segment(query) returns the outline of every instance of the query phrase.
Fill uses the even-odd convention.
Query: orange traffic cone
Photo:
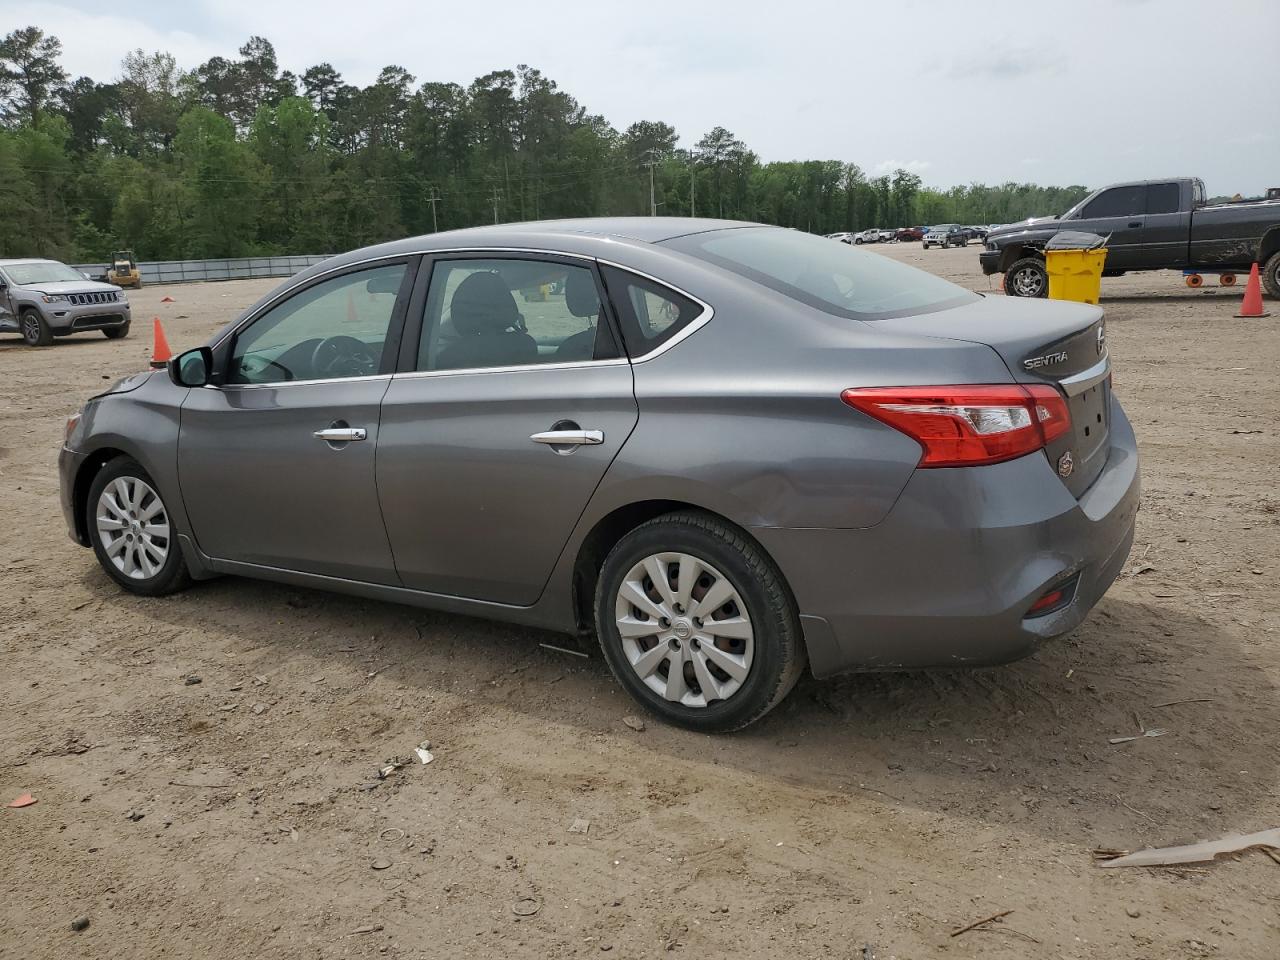
[[[153,353],[150,366],[157,369],[164,368],[167,362],[172,356],[172,352],[168,344],[159,317],[153,317]]]
[[[1263,312],[1259,267],[1256,262],[1252,264],[1242,303],[1240,312],[1234,315],[1238,318],[1262,318],[1270,315]]]
[[[175,302],[173,297],[166,296],[161,299],[160,303],[170,303]]]

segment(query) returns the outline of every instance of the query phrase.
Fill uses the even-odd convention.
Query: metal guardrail
[[[260,278],[287,277],[326,259],[331,255],[297,255],[291,256],[174,261],[139,262],[138,267],[144,284],[158,284]],[[94,277],[108,273],[109,264],[72,264],[75,269]]]

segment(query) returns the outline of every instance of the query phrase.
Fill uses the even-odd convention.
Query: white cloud
[[[728,128],[764,159],[837,159],[883,173],[902,165],[941,187],[974,181],[996,183],[1033,176],[1043,183],[1098,185],[1118,180],[1192,173],[1206,177],[1211,194],[1256,193],[1275,183],[1274,107],[1223,115],[1220,88],[1204,78],[1239,76],[1241,65],[1275,61],[1273,30],[1211,31],[1175,28],[1204,21],[1204,5],[1193,0],[1163,0],[1159,5],[1109,0],[1074,0],[1069,14],[1024,0],[990,0],[980,5],[919,0],[857,4],[842,0],[794,0],[781,15],[776,0],[649,0],[642,6],[577,0],[491,0],[473,4],[425,0],[131,0],[122,16],[102,0],[0,0],[0,22],[11,28],[34,23],[64,40],[66,70],[110,81],[131,48],[169,50],[187,70],[214,55],[229,57],[254,33],[275,44],[281,67],[298,73],[321,61],[331,62],[351,83],[368,84],[386,64],[400,64],[419,79],[469,84],[476,76],[525,63],[538,68],[618,130],[641,118],[670,122],[688,146],[717,124]],[[1217,0],[1214,22],[1250,24],[1272,23],[1276,0]],[[1189,118],[1212,118],[1222,130],[1206,136]]]
[[[891,174],[900,169],[923,176],[932,166],[932,162],[928,160],[916,159],[903,161],[890,159],[881,161],[872,167],[872,173],[877,176]]]

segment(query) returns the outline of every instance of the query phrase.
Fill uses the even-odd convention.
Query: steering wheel
[[[350,376],[369,376],[377,373],[377,361],[367,344],[351,336],[338,335],[322,339],[312,351],[311,366],[314,378],[321,379]]]

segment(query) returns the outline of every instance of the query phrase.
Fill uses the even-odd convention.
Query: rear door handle
[[[599,445],[604,442],[604,432],[599,430],[553,430],[534,434],[529,437],[533,442],[547,445],[560,446]]]
[[[329,428],[313,432],[313,437],[332,443],[339,442],[360,441],[367,439],[367,432],[365,428]]]

